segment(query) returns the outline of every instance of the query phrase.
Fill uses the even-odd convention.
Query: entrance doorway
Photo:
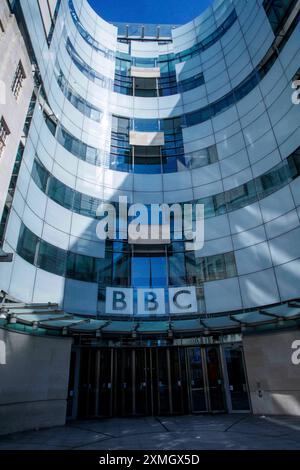
[[[76,411],[71,414],[81,419],[103,417],[153,416],[198,413],[212,413],[242,411],[249,411],[249,403],[242,349],[241,345],[228,346],[213,345],[209,346],[138,348],[97,348],[89,347],[80,349],[80,364],[78,374],[78,388],[71,395],[76,397]]]

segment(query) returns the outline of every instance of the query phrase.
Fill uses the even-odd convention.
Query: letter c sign
[[[169,299],[170,313],[172,314],[189,313],[193,313],[197,312],[197,304],[196,291],[195,287],[183,287],[179,288],[169,288]]]

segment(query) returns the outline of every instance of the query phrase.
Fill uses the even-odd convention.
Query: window
[[[130,258],[129,254],[118,252],[112,253],[112,284],[116,286],[128,286],[130,283]]]
[[[296,3],[296,0],[264,0],[263,5],[273,30],[274,34],[278,33],[282,27],[284,22],[292,10]]]
[[[75,192],[74,202],[73,207],[73,211],[86,216],[95,218],[97,209],[100,204],[100,200],[88,195],[82,194],[78,192]]]
[[[57,125],[54,119],[54,116],[50,116],[45,112],[43,112],[43,114],[46,124],[53,136],[57,135],[56,134]]]
[[[46,271],[60,276],[65,276],[66,260],[66,251],[50,244],[42,240],[40,240],[39,250],[38,255],[37,266]]]
[[[132,278],[132,286],[137,288],[144,287],[146,288],[151,287],[164,287],[168,285],[167,276],[167,260],[163,253],[161,255],[156,255],[152,256],[148,253],[143,254],[139,253],[134,255],[131,260]]]
[[[208,165],[212,164],[218,161],[218,154],[216,145],[212,145],[212,146],[196,151],[193,152],[186,156],[186,166],[191,169],[199,168]]]
[[[160,146],[152,146],[148,147],[140,146],[133,146],[134,156],[134,173],[142,173],[153,174],[161,172],[160,151]]]
[[[169,253],[168,259],[169,263],[169,285],[172,286],[180,286],[185,284],[186,282],[186,276],[185,257],[185,253],[183,252],[181,253]],[[190,279],[187,281],[190,282]]]
[[[96,83],[104,88],[111,88],[112,84],[110,79],[106,79],[105,76],[93,69],[87,64],[83,60],[79,55],[73,45],[70,39],[68,37],[66,45],[66,48],[73,62],[80,71],[90,80]]]
[[[180,81],[179,84],[179,88],[181,93],[191,90],[204,84],[205,83],[203,73],[199,73],[196,75]]]
[[[7,223],[9,214],[9,207],[6,205],[5,204],[3,211],[1,220],[0,225],[0,245],[1,247],[4,241],[4,237]]]
[[[37,247],[39,241],[38,237],[23,225],[22,225],[20,233],[19,238],[17,249],[17,253],[24,259],[30,263],[34,265],[36,253]]]
[[[134,81],[134,96],[141,97],[156,97],[157,95],[157,82],[155,78],[135,78]]]
[[[22,161],[24,150],[24,145],[20,142],[17,153],[13,170],[10,181],[8,192],[8,198],[13,198],[14,196],[16,186],[19,173]]]
[[[96,280],[95,259],[87,256],[73,253],[69,251],[67,258],[67,277],[87,282],[95,282]]]
[[[70,210],[73,206],[74,191],[70,188],[52,176],[50,179],[48,194],[50,198],[62,206]]]
[[[102,111],[91,104],[80,96],[70,85],[66,79],[57,61],[56,66],[56,77],[58,84],[62,91],[64,95],[70,102],[75,107],[83,114],[95,121],[100,123],[102,116]]]
[[[20,91],[22,87],[23,83],[23,82],[26,78],[26,75],[21,61],[19,61],[12,85],[11,89],[16,99],[19,97]]]
[[[46,192],[47,184],[49,178],[49,174],[48,172],[39,161],[35,160],[33,166],[32,173],[32,177],[37,186],[45,193]]]
[[[75,25],[83,39],[94,49],[105,57],[109,58],[113,58],[114,54],[112,50],[106,49],[103,48],[99,42],[95,39],[86,31],[79,18],[75,9],[75,8],[74,4],[72,0],[69,0],[69,6],[72,19]]]
[[[10,131],[8,127],[4,118],[2,117],[0,121],[0,157],[2,153],[6,144],[6,142],[7,138],[10,133]]]
[[[142,132],[158,132],[160,129],[159,121],[156,119],[151,119],[135,118],[134,121],[133,126],[135,131]]]

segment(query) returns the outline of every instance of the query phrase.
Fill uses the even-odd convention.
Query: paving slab
[[[72,422],[65,426],[13,434],[8,436],[0,437],[0,450],[62,450],[66,449],[93,450],[218,450],[300,450],[300,417],[274,416],[255,416],[244,414],[234,414],[230,415],[200,415],[169,417],[131,418],[88,420]]]

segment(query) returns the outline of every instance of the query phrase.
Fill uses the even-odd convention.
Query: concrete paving
[[[173,417],[117,419],[81,421],[73,422],[65,426],[19,433],[7,436],[0,437],[0,450],[49,450],[53,449],[62,450],[168,450],[245,450],[249,449],[256,450],[300,450],[300,417],[274,417],[254,416],[242,414],[234,415],[200,415]]]

